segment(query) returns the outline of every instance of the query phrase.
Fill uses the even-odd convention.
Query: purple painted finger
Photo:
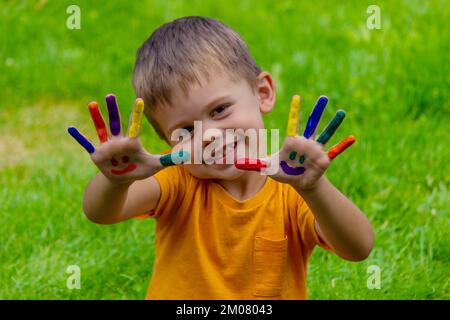
[[[115,136],[119,135],[121,132],[120,114],[118,108],[117,102],[116,101],[116,97],[112,94],[110,94],[106,96],[106,101],[108,110],[110,129],[112,135]]]

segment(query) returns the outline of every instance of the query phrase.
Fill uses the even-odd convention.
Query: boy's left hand
[[[273,156],[268,159],[239,159],[235,164],[237,168],[245,170],[264,171],[264,168],[272,167],[269,174],[271,178],[284,183],[288,183],[298,189],[304,190],[313,188],[316,183],[327,169],[333,159],[356,141],[352,135],[346,138],[338,144],[331,148],[328,152],[324,151],[324,146],[338,128],[345,116],[344,110],[338,110],[333,118],[324,130],[317,140],[315,140],[315,132],[320,120],[328,99],[322,95],[319,99],[307,122],[306,127],[302,136],[298,136],[300,100],[300,96],[293,96],[289,114],[287,136],[283,145],[276,157]],[[277,163],[273,163],[275,158]],[[272,166],[276,167],[274,171]]]

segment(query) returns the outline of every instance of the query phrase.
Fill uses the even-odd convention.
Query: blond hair
[[[202,77],[209,79],[212,73],[223,71],[229,74],[233,79],[244,78],[253,89],[256,85],[255,81],[261,70],[250,55],[248,47],[238,33],[226,25],[214,19],[196,16],[178,18],[157,28],[138,50],[133,75],[133,84],[137,97],[143,98],[145,105],[144,111],[148,119],[160,136],[165,137],[151,116],[151,111],[161,106],[171,104],[172,91],[177,88],[182,89],[186,94],[193,83],[200,83]]]

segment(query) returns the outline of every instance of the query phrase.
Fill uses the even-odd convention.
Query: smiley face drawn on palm
[[[355,142],[355,138],[352,136],[347,137],[338,144],[334,146],[327,152],[323,150],[324,145],[326,144],[342,122],[346,113],[342,110],[338,110],[330,122],[323,131],[317,140],[314,139],[316,130],[328,100],[325,96],[320,96],[307,122],[304,132],[302,136],[298,136],[300,103],[300,96],[297,95],[292,98],[289,114],[287,130],[287,136],[283,145],[276,157],[270,157],[266,160],[262,159],[241,159],[236,162],[236,168],[247,170],[264,171],[269,166],[279,166],[278,170],[273,170],[274,173],[268,174],[275,180],[286,183],[290,183],[294,182],[302,188],[307,188],[313,185],[326,170],[334,158]],[[271,159],[279,159],[279,163],[271,163]],[[255,161],[260,161],[259,165],[255,166]]]
[[[88,105],[90,113],[100,141],[100,145],[96,147],[87,139],[74,127],[69,127],[68,131],[77,142],[85,148],[87,152],[91,155],[91,159],[105,176],[110,179],[123,182],[131,181],[148,178],[166,166],[183,163],[189,157],[189,153],[182,151],[174,154],[160,155],[153,155],[147,152],[142,146],[139,139],[139,134],[144,105],[142,99],[137,98],[133,109],[127,134],[124,136],[121,131],[120,115],[115,96],[111,94],[106,96],[106,101],[109,119],[110,135],[108,133],[105,122],[100,112],[97,102],[92,102]]]
[[[126,166],[122,169],[116,168],[111,169],[111,173],[113,174],[120,175],[130,172],[134,171],[137,167],[137,163],[130,163],[129,164],[130,160],[129,156],[125,155],[121,157],[122,161],[122,163]],[[112,157],[110,161],[112,166],[117,168],[120,164],[120,162],[114,157]]]

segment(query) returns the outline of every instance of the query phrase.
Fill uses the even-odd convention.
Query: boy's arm
[[[91,102],[88,107],[95,126],[101,145],[95,146],[74,127],[69,127],[68,132],[90,155],[91,159],[101,172],[89,183],[84,194],[83,207],[87,217],[92,221],[97,223],[108,224],[119,222],[147,212],[155,208],[161,193],[159,184],[153,175],[167,166],[182,163],[189,158],[189,153],[182,150],[175,153],[163,155],[153,155],[147,152],[142,146],[139,139],[140,125],[144,107],[143,99],[137,99],[133,109],[127,134],[122,135],[120,116],[115,96],[109,94],[106,98],[110,128],[110,135],[109,135],[103,118],[96,102]]]
[[[155,208],[160,197],[160,188],[159,184],[153,176],[145,179],[132,182],[122,183],[116,183],[108,179],[101,173],[92,179],[85,191],[83,201],[83,208],[85,213],[89,220],[96,223],[103,224],[111,224],[126,220],[145,213]]]
[[[348,260],[357,261],[364,259],[369,255],[373,245],[373,232],[370,224],[361,211],[326,179],[324,174],[333,159],[356,141],[353,136],[349,136],[326,152],[322,149],[340,125],[345,116],[344,110],[338,110],[333,118],[320,135],[315,141],[315,132],[328,100],[324,95],[319,98],[307,122],[303,135],[298,135],[299,122],[300,96],[294,96],[292,100],[289,114],[287,134],[284,144],[278,153],[266,160],[262,159],[239,159],[235,166],[240,169],[261,171],[278,181],[290,184],[304,199],[312,211],[316,219],[315,227],[320,237],[341,257]]]
[[[327,180],[323,175],[312,188],[304,190],[297,187],[296,190],[306,202],[313,213],[316,219],[315,227],[319,235],[333,250],[339,256],[347,260],[354,261],[358,261],[366,259],[369,255],[373,246],[374,236],[372,228],[369,222],[360,209]]]

